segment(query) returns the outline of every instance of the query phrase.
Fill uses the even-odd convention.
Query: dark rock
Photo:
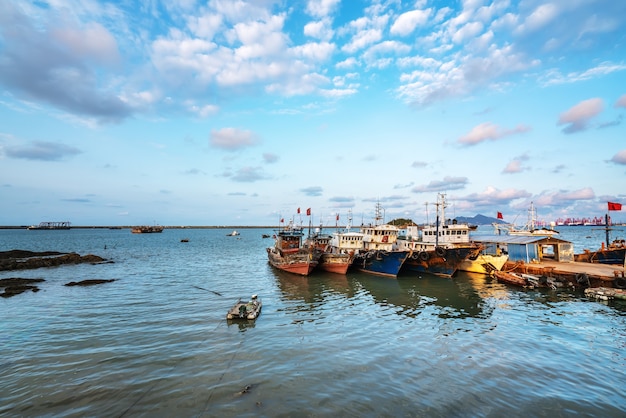
[[[4,293],[1,293],[0,296],[6,298],[14,296],[22,293],[26,291],[31,290],[36,293],[40,289],[36,286],[28,285],[14,285],[12,286],[8,286],[4,289]]]
[[[50,251],[40,252],[36,252],[24,250],[11,250],[9,251],[4,251],[0,252],[0,260],[11,259],[16,259],[29,258],[38,256],[41,257],[58,255],[67,254],[67,253],[58,252]]]
[[[94,264],[106,262],[106,259],[92,254],[81,256],[75,253],[41,252],[37,253],[29,251],[17,250],[14,250],[0,253],[0,271],[31,269],[46,267],[53,267],[66,264],[70,264],[89,263]]]
[[[40,278],[31,279],[25,278],[6,278],[4,279],[0,279],[0,288],[12,286],[16,286],[29,285],[33,283],[37,283],[45,281],[44,279]]]
[[[115,279],[88,279],[83,281],[75,282],[73,281],[65,284],[65,286],[87,286],[99,284],[107,283],[115,281]]]

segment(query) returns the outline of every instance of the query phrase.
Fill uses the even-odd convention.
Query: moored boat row
[[[322,234],[322,227],[318,228],[305,239],[302,226],[295,226],[293,220],[276,231],[274,246],[267,248],[269,263],[276,268],[304,276],[308,275],[316,268],[333,273],[346,274],[349,268],[371,274],[396,278],[401,271],[407,274],[428,273],[448,277],[453,276],[461,266],[462,262],[469,260],[468,268],[481,269],[487,273],[493,269],[499,269],[504,262],[494,262],[490,268],[482,267],[490,262],[480,259],[476,262],[468,257],[478,257],[481,247],[470,242],[468,225],[454,223],[449,225],[438,220],[445,219],[445,196],[440,193],[438,201],[438,211],[437,222],[418,231],[417,227],[407,226],[401,228],[383,222],[381,205],[377,204],[373,223],[361,226],[359,232],[351,231],[351,215],[345,229],[337,230],[331,234]]]

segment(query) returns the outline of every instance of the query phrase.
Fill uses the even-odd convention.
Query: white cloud
[[[218,130],[212,130],[210,136],[210,145],[216,148],[220,148],[229,151],[234,151],[251,146],[255,145],[258,141],[257,137],[250,131],[233,128],[225,128]]]
[[[586,130],[591,119],[601,113],[604,107],[603,100],[599,98],[593,98],[581,102],[561,114],[558,121],[557,125],[567,125],[562,131],[566,133],[571,133]]]
[[[612,157],[610,161],[614,163],[622,165],[626,165],[626,149],[620,151]]]
[[[414,10],[401,14],[392,25],[389,32],[394,35],[406,36],[413,32],[417,26],[426,24],[432,12],[432,9],[428,9],[424,10]]]
[[[530,127],[523,125],[519,125],[513,129],[502,129],[493,123],[487,122],[476,126],[467,134],[458,139],[458,143],[466,145],[475,145],[481,142],[488,140],[494,141],[510,135],[528,132]]]

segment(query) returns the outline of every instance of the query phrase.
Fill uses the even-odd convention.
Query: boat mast
[[[606,244],[606,248],[608,248],[610,243],[609,230],[610,232],[609,222],[609,218],[608,214],[609,213],[605,214],[605,234]]]
[[[377,202],[375,209],[375,226],[377,226],[379,225],[381,220],[383,220],[383,218],[381,214],[381,206],[379,202]]]

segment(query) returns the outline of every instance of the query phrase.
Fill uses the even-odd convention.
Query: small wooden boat
[[[262,305],[261,301],[256,294],[252,295],[250,301],[246,302],[242,302],[240,298],[236,304],[228,311],[227,315],[227,319],[230,320],[240,319],[255,320],[261,312]]]

